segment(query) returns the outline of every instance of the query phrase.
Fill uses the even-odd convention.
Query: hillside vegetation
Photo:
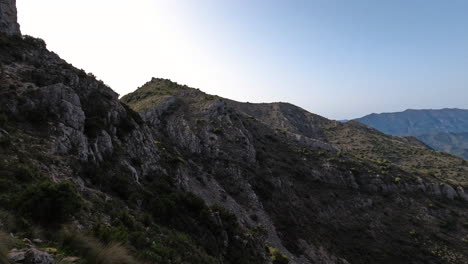
[[[161,264],[210,263],[217,264],[408,263],[467,263],[468,218],[467,165],[465,160],[432,150],[415,138],[389,136],[356,122],[342,124],[313,114],[288,103],[256,104],[242,103],[207,94],[169,80],[154,78],[132,93],[119,99],[114,91],[94,76],[69,64],[47,49],[44,41],[26,36],[0,34],[0,231],[0,260],[29,264],[39,256],[45,263],[156,263]]]

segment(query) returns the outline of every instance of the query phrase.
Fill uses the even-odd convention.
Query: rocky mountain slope
[[[392,262],[410,263],[412,259],[418,259],[413,252],[406,252],[410,259],[402,258],[401,253],[389,245],[393,245],[392,239],[401,240],[413,230],[398,229],[390,223],[395,219],[383,215],[382,206],[400,218],[413,215],[402,222],[410,220],[425,205],[419,204],[402,209],[392,200],[406,195],[405,200],[415,196],[440,197],[465,199],[462,190],[465,183],[468,168],[463,160],[433,151],[415,139],[388,136],[357,123],[342,124],[309,113],[293,105],[281,103],[269,104],[256,104],[240,103],[205,94],[197,90],[162,79],[154,79],[135,92],[122,98],[123,102],[142,114],[143,119],[157,127],[182,149],[189,152],[184,156],[198,164],[207,164],[206,170],[214,171],[214,179],[240,207],[255,209],[247,212],[233,210],[239,218],[250,214],[268,216],[266,223],[263,217],[254,217],[266,228],[269,235],[268,241],[291,256],[303,256],[302,261],[337,263],[347,261],[362,263],[375,261],[379,263]],[[356,229],[359,225],[364,229],[358,232],[366,238],[356,240]],[[379,226],[375,230],[362,227],[362,223]],[[203,190],[192,189],[207,200],[217,198],[203,196]],[[220,204],[230,209],[236,207],[218,200]],[[410,240],[402,243],[416,243],[409,247],[423,244]],[[452,164],[457,170],[447,169]],[[250,196],[256,198],[253,206]],[[387,258],[381,255],[394,255]]]
[[[155,78],[121,100],[116,93],[92,75],[77,69],[46,49],[44,41],[30,37],[1,34],[0,39],[1,82],[0,88],[0,228],[12,241],[0,246],[0,260],[4,259],[2,252],[18,253],[11,248],[55,248],[55,262],[66,263],[74,255],[83,263],[340,263],[468,263],[466,241],[468,236],[467,187],[468,166],[465,160],[431,150],[416,139],[389,136],[356,122],[342,123],[325,119],[293,105],[283,103],[263,104],[240,103],[208,94],[168,80]],[[39,238],[42,243],[29,244],[22,237]]]
[[[468,127],[468,110],[458,109],[443,109],[439,110],[407,110],[403,112],[378,114],[372,114],[355,120],[379,130],[387,134],[399,136],[415,136],[429,146],[437,150],[447,152],[461,157],[468,158],[468,143],[467,139]]]

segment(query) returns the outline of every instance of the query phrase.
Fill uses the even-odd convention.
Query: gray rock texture
[[[7,256],[10,261],[14,263],[20,263],[24,262],[25,258],[26,251],[15,250],[11,250],[13,251],[9,252]]]
[[[9,35],[21,35],[20,27],[17,21],[17,15],[16,0],[0,0],[0,33],[3,33]]]
[[[23,263],[26,264],[54,264],[54,258],[49,254],[45,252],[38,250],[34,248],[32,248],[25,252],[25,258]]]

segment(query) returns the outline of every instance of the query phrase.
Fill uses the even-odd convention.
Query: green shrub
[[[168,232],[163,230],[154,235],[137,233],[130,233],[130,239],[132,243],[139,244],[142,257],[152,263],[191,263],[195,264],[208,263],[217,263],[214,259],[228,259],[235,263],[260,263],[258,255],[251,250],[252,245],[246,245],[245,241],[249,242],[245,232],[239,225],[236,216],[221,206],[208,206],[201,198],[194,194],[180,189],[172,178],[168,176],[159,176],[146,186],[148,191],[144,200],[149,201],[143,204],[152,215],[153,220],[158,225],[172,229]],[[220,242],[218,238],[227,236],[230,242],[227,246]],[[221,219],[221,225],[216,219]],[[147,240],[154,243],[149,245]],[[148,223],[153,222],[149,219]]]
[[[288,264],[289,262],[288,258],[280,253],[277,253],[275,256],[275,258],[272,263],[275,264]]]
[[[113,176],[112,180],[108,183],[112,190],[113,191],[121,198],[125,200],[129,199],[131,195],[133,187],[133,182],[130,173],[124,173],[127,171],[121,171],[121,173],[117,173],[117,174]]]
[[[134,229],[137,225],[137,223],[135,220],[127,211],[124,211],[120,213],[119,220],[124,226],[130,229]]]
[[[28,218],[34,222],[45,227],[55,227],[66,222],[75,213],[81,208],[81,200],[74,187],[73,184],[67,181],[59,183],[54,183],[49,181],[45,181],[40,183],[31,185],[19,194],[16,205],[18,213],[23,217]]]
[[[194,241],[188,235],[178,232],[171,232],[165,235],[163,241],[155,241],[151,247],[142,253],[142,257],[154,263],[164,264],[181,263],[204,264],[212,264],[219,263],[214,258],[210,256],[201,248],[196,246]]]
[[[147,239],[147,235],[146,232],[140,231],[136,231],[138,232],[133,232],[129,234],[129,238],[130,244],[134,247],[138,249],[146,248],[150,246],[152,241],[149,239]]]
[[[15,178],[21,182],[25,182],[30,181],[38,177],[38,175],[30,166],[21,164],[14,168],[14,170]]]
[[[126,228],[122,226],[115,227],[101,224],[98,224],[94,229],[94,233],[97,238],[101,241],[105,243],[110,243],[115,242],[124,243],[127,241],[128,237],[128,232]]]
[[[0,162],[0,207],[10,210],[16,210],[16,206],[15,202],[18,197],[18,193],[19,193],[23,190],[25,185],[26,185],[39,176],[38,172],[34,172],[31,166],[27,164],[23,163],[15,163],[11,164],[6,162]]]
[[[197,218],[203,210],[208,208],[203,200],[199,197],[192,193],[178,190],[171,178],[167,177],[161,177],[150,186],[150,190],[156,195],[152,199],[149,206],[152,213],[153,217],[163,223],[168,224],[173,227],[185,227],[186,222],[190,222],[190,218]]]
[[[267,250],[271,258],[273,264],[288,264],[289,262],[288,258],[284,255],[277,249],[272,247],[267,247]]]

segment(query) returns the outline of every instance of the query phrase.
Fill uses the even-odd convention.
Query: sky
[[[209,93],[244,102],[290,102],[319,115],[338,120],[355,118],[372,113],[401,111],[407,109],[468,108],[468,1],[462,0],[214,0],[17,0],[19,20],[23,34],[43,38],[50,49],[75,66],[93,73],[122,96],[133,91],[154,77],[167,78]]]

